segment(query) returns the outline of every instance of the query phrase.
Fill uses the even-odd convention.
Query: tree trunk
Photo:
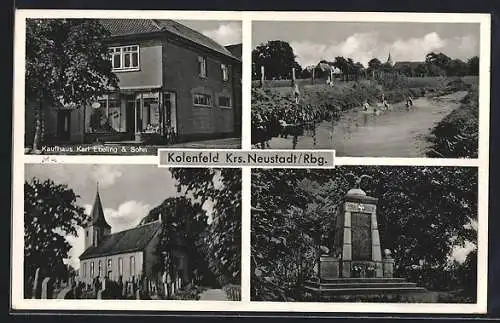
[[[38,111],[35,110],[35,128],[33,144],[33,152],[36,153],[39,151],[39,147],[41,143],[42,139],[42,128],[43,116],[42,118],[43,105],[41,100],[38,100]]]

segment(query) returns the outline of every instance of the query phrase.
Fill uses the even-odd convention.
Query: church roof
[[[111,33],[111,36],[128,36],[141,34],[160,33],[166,33],[206,48],[231,58],[239,60],[227,48],[201,33],[173,20],[165,19],[166,20],[152,19],[99,19],[100,23]]]
[[[140,251],[144,250],[149,243],[161,228],[161,221],[155,221],[142,225],[140,225],[131,229],[122,231],[106,236],[102,242],[96,247],[92,246],[85,250],[79,258],[81,260],[99,257],[126,253]]]
[[[111,227],[106,221],[103,210],[102,203],[100,197],[99,192],[97,189],[95,200],[94,198],[94,202],[90,215],[90,220],[89,225],[92,225],[106,228],[111,229]]]

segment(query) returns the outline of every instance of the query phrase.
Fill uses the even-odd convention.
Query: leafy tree
[[[479,75],[479,58],[478,56],[474,56],[467,61],[468,67],[468,71],[470,75]]]
[[[215,273],[222,286],[229,283],[240,284],[241,278],[240,273],[241,261],[241,169],[231,168],[215,169],[211,168],[193,169],[172,168],[171,172],[178,181],[181,188],[185,189],[186,193],[191,194],[202,205],[207,202],[212,204],[212,220],[208,228],[205,241],[206,255],[211,270]]]
[[[378,210],[379,228],[382,246],[392,250],[396,261],[396,274],[405,276],[409,266],[417,264],[422,258],[426,266],[436,271],[444,271],[448,264],[447,259],[454,246],[463,244],[467,241],[476,242],[477,232],[466,225],[477,220],[477,171],[473,168],[438,167],[394,167],[366,166],[362,167],[340,167],[333,170],[318,171],[288,170],[259,170],[252,173],[252,275],[252,300],[283,300],[301,298],[297,288],[301,283],[304,275],[310,278],[315,275],[313,268],[317,263],[318,245],[332,246],[330,237],[332,217],[349,187],[344,175],[349,172],[372,175],[372,184],[365,189],[368,194],[379,198]]]
[[[42,181],[34,178],[29,182],[25,181],[24,188],[24,280],[25,288],[29,289],[37,268],[44,274],[62,278],[65,272],[63,261],[68,257],[68,252],[71,248],[65,237],[69,235],[76,236],[78,227],[82,225],[85,219],[84,209],[76,204],[77,196],[73,190],[64,185],[57,184],[50,180]]]
[[[380,60],[377,58],[372,58],[368,63],[368,73],[371,74],[372,78],[375,78],[376,72],[380,69],[382,64]]]
[[[118,79],[111,71],[108,48],[105,42],[110,33],[95,19],[28,19],[26,23],[26,97],[28,101],[37,103],[37,111],[35,111],[37,122],[33,147],[36,151],[42,136],[43,120],[40,116],[41,112],[49,106],[69,105],[76,108],[87,105],[112,87],[117,88]]]
[[[301,73],[302,69],[296,60],[296,57],[291,46],[287,42],[279,40],[274,40],[258,46],[252,51],[252,61],[254,70],[252,74],[258,78],[260,78],[261,71],[260,70],[261,66],[264,66],[265,72],[265,77],[268,79],[292,79],[292,68],[295,68],[297,77]]]
[[[188,265],[191,270],[195,268],[203,270],[207,267],[202,255],[204,254],[199,251],[198,246],[208,225],[206,212],[202,209],[201,204],[194,202],[183,196],[179,197],[170,197],[166,199],[158,206],[154,208],[141,220],[141,224],[144,224],[155,221],[160,217],[162,221],[162,229],[158,246],[157,251],[159,259],[163,259],[163,252],[168,253],[180,247],[191,256]],[[155,270],[159,272],[163,271],[163,260],[155,265]],[[205,277],[208,273],[204,272]]]

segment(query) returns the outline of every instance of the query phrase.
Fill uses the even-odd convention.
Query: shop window
[[[160,133],[160,117],[159,102],[158,98],[143,98],[143,126],[144,132],[151,133]]]
[[[195,93],[193,96],[193,104],[197,106],[202,106],[211,107],[212,105],[212,99],[210,95],[204,94]]]
[[[133,45],[131,46],[110,47],[110,51],[112,66],[112,71],[133,71],[139,69],[139,45]]]
[[[226,108],[230,108],[232,107],[231,102],[231,98],[226,96],[219,96],[218,101],[219,101],[218,103],[219,107]]]

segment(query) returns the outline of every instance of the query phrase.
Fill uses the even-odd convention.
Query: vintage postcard
[[[11,301],[11,311],[119,311],[263,313],[485,313],[487,301],[487,270],[490,80],[490,15],[482,14],[299,12],[17,10],[15,22],[14,124]]]

